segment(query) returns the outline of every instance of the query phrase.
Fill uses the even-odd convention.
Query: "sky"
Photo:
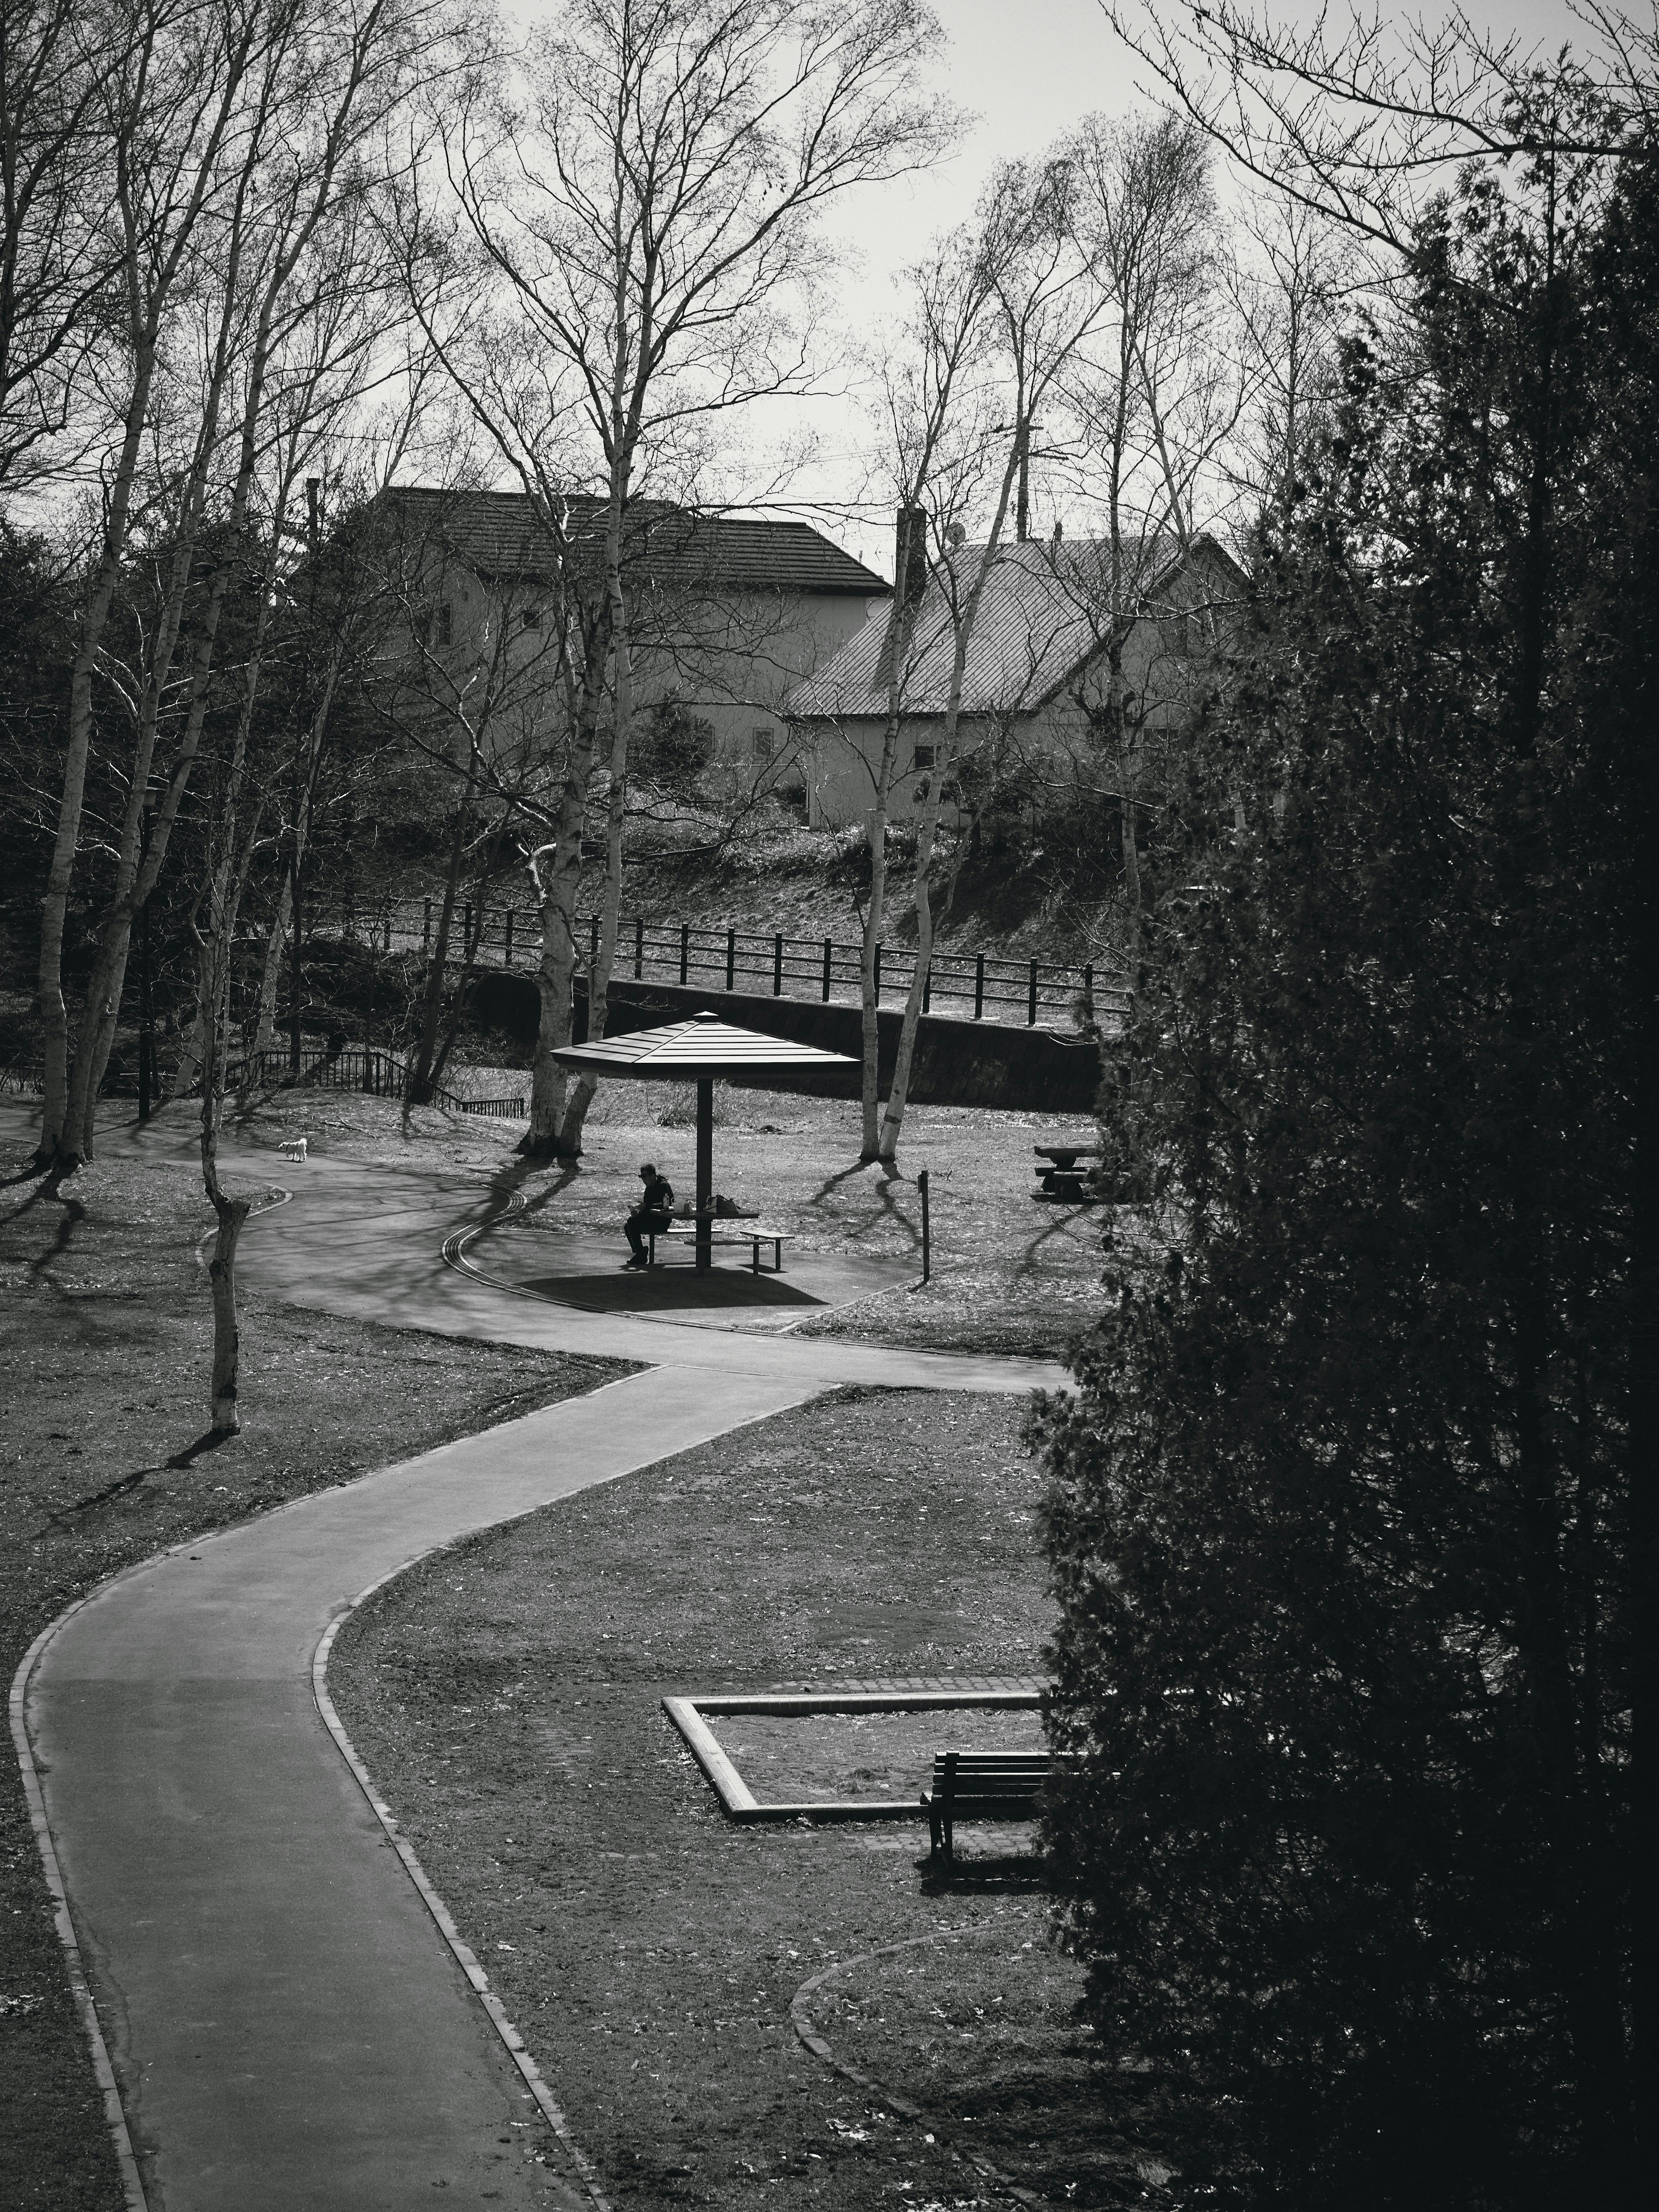
[[[1097,0],[931,0],[949,41],[933,72],[935,84],[969,116],[956,153],[927,173],[848,198],[831,227],[847,257],[836,320],[854,341],[893,312],[898,298],[894,279],[923,256],[932,239],[970,213],[982,184],[1000,161],[1039,152],[1090,112],[1120,114],[1152,101],[1138,60],[1118,40]],[[836,505],[857,492],[863,475],[858,451],[865,418],[851,394],[807,403],[805,415],[820,442],[819,467],[798,481],[799,489]],[[1512,33],[1551,48],[1583,39],[1566,0],[1520,0],[1504,10],[1469,0],[1468,14],[1500,43]],[[884,574],[891,574],[891,523],[826,513],[815,518],[828,532]],[[1291,3],[1273,9],[1283,20],[1310,20],[1311,7]],[[1437,21],[1443,10],[1428,0],[1421,13]],[[1416,7],[1400,11],[1403,21],[1416,18]]]

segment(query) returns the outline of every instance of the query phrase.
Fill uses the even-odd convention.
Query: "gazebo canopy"
[[[715,1079],[817,1072],[858,1066],[860,1062],[843,1054],[776,1037],[725,1022],[709,1011],[687,1020],[592,1043],[556,1049],[552,1056],[564,1067],[596,1078],[622,1078],[667,1082],[695,1082],[697,1089],[696,1133],[696,1265],[699,1273],[708,1273],[711,1263],[713,1089]]]
[[[631,1077],[648,1080],[680,1082],[776,1073],[818,1073],[860,1065],[848,1055],[775,1036],[722,1021],[718,1015],[706,1011],[687,1020],[595,1042],[556,1049],[553,1056],[562,1066],[596,1077]]]

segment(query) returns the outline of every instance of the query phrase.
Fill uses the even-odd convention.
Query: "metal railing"
[[[276,1049],[230,1060],[225,1070],[224,1088],[227,1092],[288,1086],[343,1089],[374,1096],[402,1098],[407,1096],[411,1072],[401,1055],[374,1048],[347,1046],[332,1054],[324,1047],[304,1049],[296,1072],[288,1048]],[[528,1102],[523,1094],[472,1099],[441,1086],[433,1088],[428,1102],[450,1112],[520,1121],[528,1117]],[[0,1068],[0,1092],[40,1095],[44,1089],[44,1071],[38,1063]],[[137,1097],[137,1078],[128,1071],[106,1078],[100,1095],[105,1097]],[[200,1096],[199,1078],[185,1096]]]
[[[336,1051],[314,1048],[302,1051],[299,1070],[295,1071],[289,1051],[277,1048],[228,1063],[225,1073],[226,1091],[283,1086],[345,1089],[373,1096],[404,1098],[408,1093],[413,1072],[401,1054],[374,1048],[347,1045]],[[526,1119],[529,1107],[523,1095],[474,1099],[434,1085],[427,1101],[448,1111],[493,1118]]]
[[[857,943],[632,919],[620,921],[612,974],[617,977],[840,1003],[861,1003],[862,946]],[[1030,1026],[1060,1019],[1066,1027],[1114,1024],[1127,1008],[1130,994],[1120,981],[1091,966],[974,953],[935,952],[922,981],[922,1010],[963,1018],[1015,1020]],[[474,962],[483,966],[535,965],[540,956],[541,921],[535,908],[487,908],[476,921],[472,905],[459,908],[447,960],[459,963],[467,944],[475,944]],[[429,958],[436,938],[434,901],[319,917],[318,933],[336,932],[386,952],[418,951]],[[908,998],[916,969],[914,949],[883,944],[874,948],[876,1004]],[[590,971],[599,964],[601,921],[593,914],[578,919],[579,957]]]

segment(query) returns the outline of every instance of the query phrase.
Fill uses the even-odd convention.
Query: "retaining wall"
[[[925,1015],[921,1018],[908,1097],[916,1103],[1091,1115],[1102,1076],[1098,1044],[1076,1033]],[[771,1035],[860,1057],[862,1017],[854,1006],[618,978],[611,987],[607,1033],[614,1036],[711,1010],[725,1019]],[[471,1011],[484,1026],[507,1030],[529,1052],[539,1018],[539,994],[532,976],[498,972],[476,977],[470,994]],[[807,1095],[854,1097],[860,1092],[858,1069],[822,1077],[757,1081],[749,1086]],[[902,1025],[902,1009],[880,1009],[880,1078],[884,1096],[890,1080]],[[586,1035],[586,980],[576,978],[575,1037],[580,1042]]]

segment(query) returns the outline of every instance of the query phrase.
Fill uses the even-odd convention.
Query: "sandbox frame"
[[[836,1799],[772,1803],[757,1801],[708,1725],[708,1718],[733,1714],[759,1714],[793,1717],[831,1714],[995,1710],[1041,1710],[1047,1685],[995,1686],[982,1682],[878,1691],[827,1688],[806,1692],[703,1693],[665,1696],[662,1706],[695,1756],[732,1821],[741,1824],[806,1820],[924,1820],[927,1815],[918,1801]]]

